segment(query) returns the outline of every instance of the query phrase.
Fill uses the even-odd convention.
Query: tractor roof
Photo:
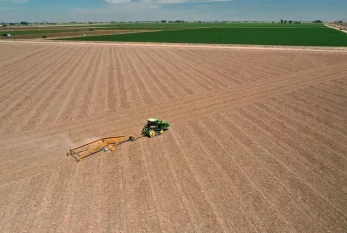
[[[149,118],[148,121],[153,122],[155,122],[159,120],[156,118]]]

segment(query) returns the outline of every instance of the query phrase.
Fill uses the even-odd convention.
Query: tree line
[[[288,24],[286,23],[291,24],[298,24],[302,23],[299,21],[285,20],[281,19],[280,22],[282,24]]]

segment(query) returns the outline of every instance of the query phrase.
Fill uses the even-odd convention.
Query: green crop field
[[[324,24],[314,23],[291,24],[269,23],[122,23],[118,24],[78,25],[78,24],[71,26],[59,26],[59,28],[51,27],[42,27],[36,29],[32,27],[27,30],[22,30],[26,28],[19,30],[15,27],[11,28],[10,27],[1,29],[1,34],[8,33],[14,35],[20,35],[52,33],[56,33],[73,32],[76,30],[88,30],[88,28],[93,28],[97,30],[158,30],[181,29],[185,29],[206,28],[204,27],[213,28],[313,28],[325,28]]]
[[[219,44],[238,44],[261,45],[283,45],[306,46],[347,46],[347,34],[327,27],[295,28],[296,27],[281,28],[269,27],[265,28],[241,27],[239,28],[235,27],[233,28],[206,28],[179,30],[173,30],[124,34],[101,36],[96,36],[72,38],[68,38],[63,40],[92,41],[111,41],[134,42],[155,42],[178,43],[196,43]]]

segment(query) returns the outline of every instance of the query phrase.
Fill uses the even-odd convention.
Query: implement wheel
[[[155,135],[156,134],[154,130],[150,130],[149,135],[150,137],[154,137]]]

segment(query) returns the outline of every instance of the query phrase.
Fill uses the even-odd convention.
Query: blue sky
[[[57,21],[61,22],[78,21],[124,21],[147,20],[159,20],[163,19],[170,20],[260,20],[270,21],[284,19],[301,20],[305,21],[318,19],[330,21],[341,20],[347,21],[347,0],[276,0],[278,1],[270,0],[61,0],[57,1],[51,0],[0,0],[0,22],[29,21]]]

